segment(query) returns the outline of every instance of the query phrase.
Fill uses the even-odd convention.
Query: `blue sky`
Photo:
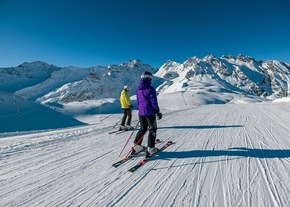
[[[182,63],[187,59],[193,56],[201,58],[211,53],[218,57],[225,55],[235,55],[242,54],[251,56],[258,60],[267,60],[274,59],[290,63],[290,0],[246,0],[242,1],[226,0],[191,0],[94,0],[0,0],[0,67],[16,66],[24,62],[42,61],[59,66],[72,66],[87,67],[101,65],[119,64],[134,59],[138,59],[155,67],[159,67],[169,59]]]

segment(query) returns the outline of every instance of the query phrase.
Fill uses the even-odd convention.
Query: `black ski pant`
[[[143,140],[145,132],[146,134],[147,129],[149,130],[148,139],[148,147],[155,147],[156,136],[157,128],[156,118],[154,114],[153,116],[139,116],[140,128],[135,138],[134,142],[136,145],[137,141],[140,146]]]
[[[128,109],[123,109],[123,115],[121,123],[121,126],[124,126],[125,124],[125,121],[127,126],[128,125],[129,126],[131,125],[132,113],[132,108],[126,108]],[[126,121],[126,118],[127,119],[127,123]],[[128,117],[128,120],[127,118]]]

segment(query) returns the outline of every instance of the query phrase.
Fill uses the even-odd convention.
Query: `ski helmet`
[[[141,76],[141,79],[145,80],[152,81],[153,77],[153,75],[149,72],[148,71],[144,72]]]
[[[126,85],[125,84],[124,89],[128,91],[129,90],[131,89],[130,86]]]

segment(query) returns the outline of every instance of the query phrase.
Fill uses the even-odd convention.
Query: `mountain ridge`
[[[16,67],[4,68],[0,68],[0,81],[4,91],[11,92],[23,98],[49,107],[54,106],[53,109],[63,112],[64,106],[74,102],[81,102],[93,100],[101,100],[99,107],[107,103],[104,99],[110,99],[110,104],[118,104],[119,95],[124,85],[131,85],[133,96],[136,89],[141,75],[145,71],[149,71],[153,73],[154,79],[152,83],[157,89],[158,95],[173,93],[190,93],[191,96],[204,94],[205,96],[213,92],[218,100],[222,100],[218,103],[228,103],[232,98],[224,100],[222,96],[227,96],[231,93],[261,97],[273,100],[289,95],[290,75],[290,64],[274,60],[262,61],[256,61],[253,57],[242,55],[235,57],[231,55],[218,58],[211,53],[203,58],[199,58],[195,56],[189,58],[182,63],[171,60],[166,61],[159,69],[151,66],[139,60],[133,60],[117,65],[101,66],[97,66],[86,68],[71,66],[61,68],[54,65],[38,61],[30,63],[24,63]],[[202,93],[200,89],[204,90]]]

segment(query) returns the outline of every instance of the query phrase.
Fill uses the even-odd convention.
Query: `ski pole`
[[[138,121],[134,129],[131,133],[128,139],[127,140],[127,141],[124,146],[122,150],[119,155],[119,157],[120,157],[128,143],[135,131],[135,130],[137,127],[139,123],[139,121]]]
[[[106,119],[120,111],[122,109],[118,109],[118,110],[114,112],[106,117],[100,120],[101,121],[105,120]]]
[[[131,149],[126,155],[125,157],[129,157],[128,156],[133,150],[141,141],[145,135],[147,131],[139,138],[139,139],[134,145]]]
[[[122,118],[112,127],[115,128],[122,119]]]
[[[141,141],[147,132],[148,131],[152,128],[155,123],[153,125],[149,127],[146,131],[139,139],[134,145],[131,149],[126,155],[125,157],[129,157],[128,156],[133,150]]]

